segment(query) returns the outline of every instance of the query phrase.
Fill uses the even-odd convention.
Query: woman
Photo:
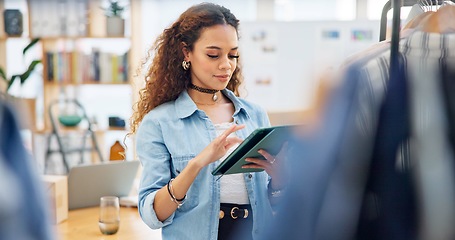
[[[232,149],[257,128],[269,126],[269,121],[265,111],[261,108],[238,97],[238,89],[241,82],[241,70],[238,65],[238,20],[229,10],[221,6],[208,3],[193,6],[181,14],[177,21],[160,35],[151,49],[149,56],[154,56],[146,76],[146,86],[141,92],[132,121],[132,132],[137,134],[137,153],[143,167],[139,196],[139,211],[144,222],[154,229],[161,228],[163,239],[227,239],[238,233],[235,228],[244,230],[241,239],[257,238],[265,226],[265,222],[273,216],[269,198],[276,197],[277,190],[283,187],[274,167],[275,157],[265,152],[260,152],[268,161],[250,159],[252,168],[261,168],[267,170],[255,173],[226,175],[219,179],[210,173]]]

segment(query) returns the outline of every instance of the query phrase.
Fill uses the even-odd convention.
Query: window
[[[389,0],[368,0],[367,8],[368,6],[367,13],[368,19],[373,20],[380,20],[381,18],[383,8],[388,1]],[[401,14],[401,18],[404,19],[408,16],[410,11],[411,7],[402,7]],[[388,13],[388,19],[392,19],[393,14],[391,10]]]
[[[291,21],[326,20],[355,20],[356,0],[327,0],[323,1],[307,0],[275,0],[274,10],[275,12],[274,20],[279,21]]]

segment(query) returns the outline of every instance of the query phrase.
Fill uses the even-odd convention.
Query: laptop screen
[[[140,162],[136,160],[133,161],[113,161],[104,163],[75,166],[71,168],[68,178],[68,198],[69,210],[73,209],[98,206],[101,196],[116,196],[121,197],[126,196],[130,193],[139,168]]]

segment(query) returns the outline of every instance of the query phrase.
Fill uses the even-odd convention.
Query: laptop
[[[139,168],[140,162],[136,160],[134,161],[117,161],[95,164],[74,166],[70,170],[68,177],[68,205],[70,210],[74,209],[97,206],[99,205],[100,197],[105,196],[116,196],[121,197],[126,196],[130,193]]]

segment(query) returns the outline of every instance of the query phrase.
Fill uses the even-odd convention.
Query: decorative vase
[[[110,155],[109,160],[113,161],[114,160],[125,160],[125,149],[118,139],[111,147],[110,150]]]
[[[106,30],[107,36],[112,36],[117,37],[124,36],[124,31],[125,21],[123,18],[116,16],[110,16],[106,18]]]

